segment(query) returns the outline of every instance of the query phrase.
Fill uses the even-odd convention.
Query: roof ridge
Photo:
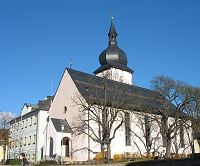
[[[139,89],[148,91],[154,93],[152,92],[156,93],[154,92],[159,93],[157,91],[150,89],[134,85],[132,85],[116,81],[108,79],[108,81],[117,83],[118,84],[119,84],[132,87]],[[89,77],[91,77],[101,80],[104,78],[98,76],[87,73],[77,70],[69,68],[66,68],[67,71],[70,71],[78,74],[85,75]]]

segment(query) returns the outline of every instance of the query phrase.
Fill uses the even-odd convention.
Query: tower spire
[[[111,16],[111,22],[110,29],[108,34],[109,38],[109,44],[117,44],[117,39],[116,39],[118,34],[117,33],[115,29],[114,22],[114,18],[115,17]]]
[[[99,76],[104,76],[105,73],[110,73],[111,77],[111,79],[121,82],[123,81],[124,82],[130,84],[132,84],[132,76],[133,70],[131,70],[128,66],[127,68],[127,63],[128,63],[126,55],[124,51],[118,47],[117,40],[117,33],[114,24],[114,19],[111,15],[111,21],[110,28],[108,34],[109,41],[108,43],[108,47],[104,50],[103,50],[99,56],[100,67],[94,71],[95,74]],[[119,69],[117,70],[112,70],[114,69]],[[125,73],[127,74],[122,74]]]

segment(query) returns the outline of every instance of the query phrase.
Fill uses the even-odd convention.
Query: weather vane
[[[112,12],[111,10],[110,15],[112,22],[114,19],[113,14],[112,16]]]

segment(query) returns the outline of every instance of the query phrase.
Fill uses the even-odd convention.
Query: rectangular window
[[[13,130],[13,125],[11,125],[10,127],[10,131],[12,134]]]
[[[25,128],[27,128],[28,123],[28,119],[26,119],[25,124]]]
[[[24,121],[22,121],[22,124],[21,129],[25,128],[24,127]]]
[[[29,141],[28,145],[32,144],[31,143],[31,136],[29,136]]]
[[[34,135],[33,140],[33,144],[35,144],[36,139],[36,135]]]
[[[125,142],[126,146],[131,146],[131,136],[130,121],[130,115],[127,111],[125,114]]]
[[[17,139],[15,142],[15,147],[17,147],[18,146]]]
[[[15,145],[13,141],[12,143],[12,148],[14,148],[14,144]]]
[[[34,117],[34,125],[35,125],[37,121],[37,117],[35,115]]]
[[[23,138],[21,138],[20,146],[22,146],[23,142]]]
[[[30,127],[32,124],[32,116],[30,119]]]
[[[16,131],[17,130],[18,132],[19,128],[19,123],[17,123]]]
[[[24,146],[26,146],[26,136],[24,139]]]
[[[12,143],[10,141],[9,143],[9,149],[13,148],[12,147]]]
[[[15,132],[16,130],[16,123],[13,125],[14,129],[13,131]]]

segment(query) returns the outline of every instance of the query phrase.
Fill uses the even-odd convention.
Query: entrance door
[[[69,157],[69,138],[68,137],[64,137],[63,140],[64,151],[65,157]],[[62,146],[62,143],[61,144]]]

